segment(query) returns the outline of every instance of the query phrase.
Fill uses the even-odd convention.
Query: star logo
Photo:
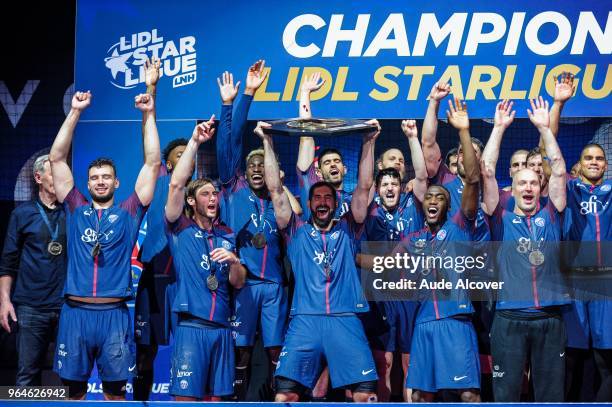
[[[120,55],[115,47],[111,56],[104,59],[105,66],[111,70],[111,74],[113,77],[113,79],[116,79],[117,73],[130,71],[130,68],[126,64],[127,60],[132,56],[132,51],[125,54]]]

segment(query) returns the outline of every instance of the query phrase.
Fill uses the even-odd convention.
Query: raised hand
[[[259,60],[249,68],[247,75],[246,86],[247,90],[254,94],[257,89],[261,86],[265,79],[267,74],[264,72],[265,62],[264,60]]]
[[[147,93],[143,94],[140,94],[136,96],[135,97],[135,107],[144,113],[146,112],[150,112],[154,110],[154,100],[153,96]]]
[[[515,116],[516,112],[512,110],[513,105],[513,101],[503,100],[497,104],[494,119],[494,126],[504,128],[504,129],[508,128],[513,121]]]
[[[445,97],[449,94],[451,89],[450,85],[446,82],[439,82],[441,81],[435,83],[430,93],[429,98],[438,101],[442,100]]]
[[[83,111],[85,109],[91,104],[91,100],[92,96],[90,91],[84,92],[76,91],[72,99],[71,108],[79,111]]]
[[[366,142],[375,141],[378,136],[379,136],[381,129],[381,127],[379,123],[376,119],[371,119],[364,123],[376,126],[376,128],[364,136],[364,142]]]
[[[217,77],[217,81],[221,97],[223,104],[232,104],[238,92],[240,84],[239,80],[234,86],[233,78],[233,74],[226,71],[222,75],[221,79]]]
[[[574,93],[576,89],[574,82],[574,76],[572,73],[564,72],[561,75],[560,81],[555,75],[554,80],[554,85],[555,83],[553,98],[554,102],[558,102],[563,103],[570,99]]]
[[[469,119],[467,110],[467,106],[465,101],[460,101],[456,96],[453,105],[453,101],[449,100],[449,110],[446,111],[447,115],[448,121],[454,128],[460,131],[469,129]]]
[[[254,132],[262,141],[265,139],[270,139],[270,134],[265,133],[265,129],[271,127],[271,124],[265,122],[259,121],[257,124],[256,129],[255,127]]]
[[[530,100],[531,110],[527,108],[527,112],[530,120],[538,130],[548,128],[550,124],[549,105],[548,101],[544,101],[541,95],[536,99]]]
[[[147,58],[144,63],[145,73],[145,83],[147,87],[152,86],[156,86],[157,83],[160,77],[160,70],[161,62],[158,58],[152,57],[151,59]]]
[[[209,120],[196,125],[194,129],[192,134],[192,138],[196,143],[200,144],[209,141],[213,136],[216,130],[213,128],[215,115],[214,117],[214,113]]]
[[[405,135],[410,139],[418,136],[418,131],[415,120],[403,120],[401,124],[401,128]]]
[[[315,72],[309,77],[304,80],[301,87],[301,91],[310,93],[317,90],[321,88],[325,82],[325,79],[321,80],[321,72]]]

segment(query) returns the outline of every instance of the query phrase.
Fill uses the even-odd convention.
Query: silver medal
[[[57,256],[61,254],[63,250],[63,248],[62,244],[56,241],[52,241],[48,243],[47,249],[50,254],[54,256]]]
[[[531,251],[528,258],[530,263],[535,266],[538,266],[544,263],[545,259],[545,257],[542,251],[541,251],[537,249],[532,251]]]

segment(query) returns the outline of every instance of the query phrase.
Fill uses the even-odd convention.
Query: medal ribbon
[[[51,240],[56,242],[59,234],[59,223],[56,224],[54,230],[52,230],[51,224],[49,219],[46,213],[42,207],[38,202],[36,202],[39,212],[51,236]]]

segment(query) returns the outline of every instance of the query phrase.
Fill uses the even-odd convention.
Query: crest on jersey
[[[606,192],[610,191],[612,188],[612,186],[609,184],[604,184],[600,189],[602,190],[600,191]]]
[[[445,239],[447,233],[446,230],[442,229],[438,232],[436,239],[441,241]]]
[[[223,240],[222,243],[222,247],[226,249],[226,250],[230,250],[231,249],[231,245],[229,241]]]
[[[540,227],[544,227],[545,222],[543,218],[539,217],[535,219],[535,224]]]
[[[339,236],[339,231],[336,231],[330,235],[330,239],[332,240],[336,240]]]

